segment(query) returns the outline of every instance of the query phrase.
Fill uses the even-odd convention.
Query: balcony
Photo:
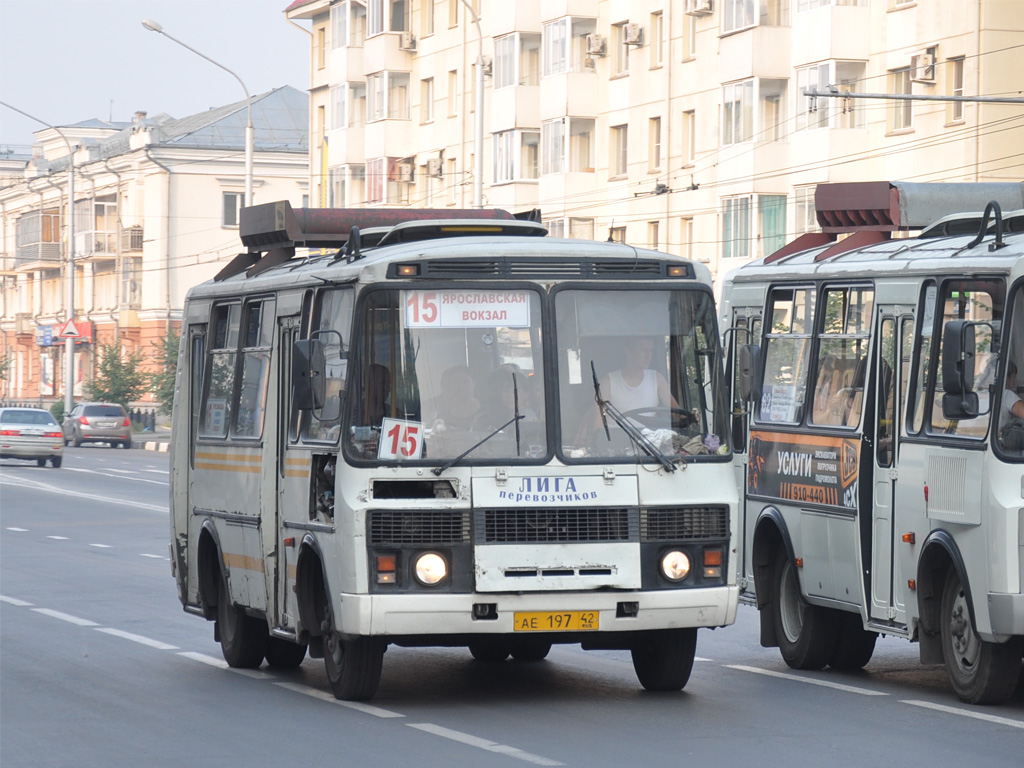
[[[59,243],[53,242],[37,242],[33,243],[20,244],[17,249],[15,267],[16,271],[32,271],[44,268],[52,268],[61,264],[61,248]]]
[[[16,274],[15,263],[15,257],[6,253],[0,253],[0,275]]]

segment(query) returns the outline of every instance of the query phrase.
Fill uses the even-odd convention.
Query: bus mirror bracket
[[[294,341],[292,364],[292,381],[294,404],[300,410],[319,410],[323,407],[324,401],[325,377],[324,379],[325,361],[323,344],[318,338]]]
[[[743,401],[748,402],[758,399],[757,390],[759,383],[760,359],[760,346],[753,344],[740,346],[738,360],[738,394]]]
[[[943,418],[952,419],[974,418],[979,415],[979,398],[974,389],[974,375],[976,352],[975,323],[960,320],[947,323],[943,332],[942,379],[945,391],[942,398]]]

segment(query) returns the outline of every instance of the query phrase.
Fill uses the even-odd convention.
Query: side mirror
[[[323,343],[317,339],[297,340],[293,345],[292,368],[292,387],[295,407],[301,410],[320,410],[324,403],[325,375],[324,377],[325,361]]]
[[[747,402],[757,399],[757,389],[760,382],[760,349],[758,345],[749,344],[743,346],[739,349],[738,362],[738,393],[741,399]]]
[[[946,324],[943,334],[942,379],[945,392],[942,399],[943,418],[952,419],[973,418],[979,415],[979,402],[977,393],[973,392],[976,351],[975,324],[967,321],[952,321]]]

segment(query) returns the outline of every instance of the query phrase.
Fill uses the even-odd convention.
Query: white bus
[[[173,421],[171,517],[172,563],[184,610],[213,620],[225,660],[233,667],[296,666],[308,655],[323,658],[335,697],[368,700],[376,692],[387,646],[466,646],[478,661],[541,660],[554,643],[580,643],[586,649],[629,649],[640,684],[651,690],[678,690],[688,682],[699,628],[730,625],[739,596],[731,563],[739,499],[732,468],[723,363],[709,271],[700,263],[620,244],[546,238],[543,226],[498,212],[293,209],[284,201],[243,210],[241,236],[248,249],[212,280],[191,290],[185,304]]]
[[[1024,205],[1021,184],[903,184],[881,183],[819,185],[815,198],[821,232],[806,234],[776,253],[732,272],[724,284],[720,320],[730,347],[735,464],[745,496],[741,514],[738,582],[742,600],[759,608],[762,646],[778,646],[789,667],[855,669],[869,662],[879,633],[919,642],[921,663],[946,666],[955,694],[968,703],[995,703],[1014,695],[1024,648],[1024,410],[1021,400],[1024,364]],[[890,230],[921,229],[918,237],[890,239]]]

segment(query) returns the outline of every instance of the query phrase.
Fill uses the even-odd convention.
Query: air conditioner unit
[[[414,164],[411,162],[401,162],[397,164],[398,176],[398,181],[405,183],[414,183]]]
[[[606,56],[606,42],[605,37],[599,34],[593,33],[586,36],[586,49],[587,55],[594,56]]]
[[[934,84],[936,81],[936,75],[935,56],[930,53],[921,53],[911,57],[911,80],[915,82]]]
[[[627,45],[637,45],[639,46],[643,44],[643,29],[639,24],[631,23],[624,26],[624,43]]]
[[[684,11],[687,15],[697,16],[710,15],[713,11],[713,0],[685,0]]]
[[[443,173],[442,168],[442,163],[440,158],[428,158],[426,165],[427,173],[428,177],[441,178]]]
[[[413,52],[416,50],[416,39],[412,32],[405,31],[400,34],[400,49],[403,50]]]

